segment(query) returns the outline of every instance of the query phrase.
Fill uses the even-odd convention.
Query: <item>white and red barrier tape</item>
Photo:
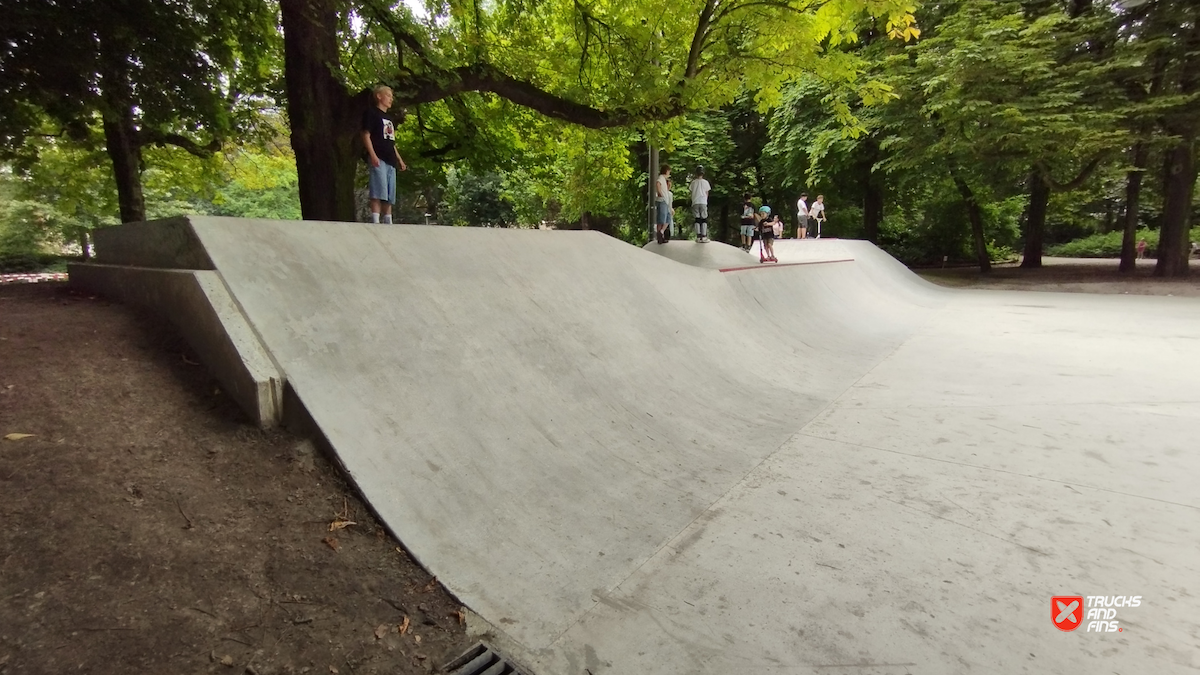
[[[35,283],[68,281],[68,273],[23,273],[21,274],[0,274],[0,284]]]

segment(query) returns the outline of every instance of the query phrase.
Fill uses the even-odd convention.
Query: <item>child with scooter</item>
[[[773,262],[778,262],[773,252],[774,227],[773,222],[770,218],[771,212],[771,208],[766,205],[762,205],[755,217],[757,221],[760,241],[760,263]]]

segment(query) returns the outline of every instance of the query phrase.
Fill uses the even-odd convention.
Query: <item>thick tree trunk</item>
[[[984,231],[983,214],[975,195],[965,181],[955,176],[954,181],[967,207],[968,217],[971,224],[977,259],[980,266],[981,273],[990,273],[990,259],[987,251]]]
[[[1051,188],[1040,171],[1035,167],[1031,172],[1029,177],[1030,189],[1030,200],[1028,206],[1023,257],[1021,264],[1021,268],[1040,268],[1042,264],[1046,216],[1051,192]]]
[[[730,243],[729,232],[729,219],[730,207],[728,199],[721,204],[720,213],[720,217],[717,228],[717,241],[724,243]]]
[[[880,225],[883,219],[884,201],[882,188],[873,180],[869,180],[865,183],[864,206],[864,234],[867,240],[873,243],[878,243]]]
[[[1121,255],[1119,271],[1123,273],[1132,273],[1136,268],[1136,236],[1139,219],[1140,189],[1142,180],[1149,158],[1149,152],[1147,146],[1140,142],[1134,146],[1133,155],[1133,169],[1127,173],[1126,199],[1123,223],[1123,231]]]
[[[864,187],[863,206],[863,215],[864,235],[869,242],[877,243],[879,238],[879,229],[883,219],[884,203],[883,188],[880,177],[873,169],[879,158],[878,142],[868,141],[865,150],[865,156],[861,166],[862,172],[861,181]]]
[[[1176,146],[1167,151],[1164,163],[1165,174],[1163,218],[1157,251],[1157,263],[1154,274],[1158,276],[1180,277],[1188,275],[1189,237],[1190,214],[1194,187],[1196,179],[1195,154],[1195,137],[1185,136]]]
[[[118,198],[121,222],[140,222],[146,219],[145,201],[141,181],[143,162],[139,134],[133,112],[132,91],[124,55],[129,53],[114,43],[105,42],[101,44],[101,114],[107,152],[112,163]]]
[[[112,163],[117,190],[120,215],[122,223],[146,221],[145,201],[141,182],[142,156],[131,108],[124,106],[119,110],[109,110],[104,112],[103,123],[107,152]]]
[[[336,71],[339,67],[339,48],[336,29],[345,0],[280,0],[280,7],[284,31],[285,63],[291,142],[296,159],[302,215],[307,220],[351,221],[355,219],[354,181],[362,145],[358,139],[361,113],[369,103],[369,96],[362,94],[353,98],[340,83]]]

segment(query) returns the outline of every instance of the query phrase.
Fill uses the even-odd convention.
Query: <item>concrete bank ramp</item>
[[[1199,303],[1168,298],[1105,298],[1025,293],[948,292],[925,283],[869,244],[842,240],[843,261],[728,272],[680,263],[595,233],[190,218],[157,240],[144,225],[97,237],[102,262],[153,267],[209,263],[368,501],[416,557],[486,622],[497,642],[536,673],[752,673],[1180,672],[1198,667],[1196,598],[1200,564],[1195,429],[1200,417]],[[1143,610],[1124,610],[1128,633],[1062,633],[1049,621],[1052,595],[1143,595]]]
[[[674,240],[663,244],[648,242],[643,249],[685,264],[712,269],[721,269],[745,267],[758,264],[758,257],[733,246],[717,242],[702,243],[686,240]]]

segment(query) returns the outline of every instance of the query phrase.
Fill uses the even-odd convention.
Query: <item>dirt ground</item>
[[[169,326],[104,299],[71,294],[61,282],[0,288],[0,673],[426,673],[468,648],[458,604],[387,536],[328,462],[305,441],[283,432],[261,432],[249,424]],[[330,526],[340,519],[356,523],[331,532]]]
[[[932,282],[949,287],[1113,294],[1148,295],[1168,295],[1200,298],[1200,271],[1193,272],[1191,276],[1182,280],[1157,278],[1152,275],[1156,260],[1148,259],[1140,260],[1135,273],[1128,275],[1118,272],[1118,259],[1086,259],[1045,257],[1042,269],[1022,269],[1016,264],[995,265],[989,274],[981,275],[977,267],[917,270],[918,274]],[[1192,260],[1191,264],[1200,269],[1200,260]]]

